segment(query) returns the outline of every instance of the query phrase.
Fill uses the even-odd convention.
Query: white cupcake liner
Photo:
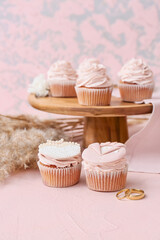
[[[56,187],[58,188],[71,186],[77,183],[78,183],[79,179],[80,179],[81,167],[81,163],[78,164],[71,167],[61,168],[54,168],[50,166],[46,166],[42,165],[38,160],[38,165],[42,178],[44,184],[51,187]]]
[[[145,99],[149,99],[153,96],[152,95],[154,88],[154,83],[149,84],[139,85],[133,84],[119,83],[118,85],[122,100],[124,101],[131,102],[141,101]]]
[[[69,83],[63,82],[59,83],[55,82],[57,83],[52,83],[50,86],[50,95],[53,97],[76,97],[75,84],[76,83]]]
[[[94,106],[102,106],[109,105],[111,100],[111,96],[113,88],[111,85],[110,87],[104,88],[95,89],[79,87],[75,87],[78,99],[79,104],[83,105]]]
[[[100,172],[95,170],[89,169],[85,169],[86,181],[88,188],[92,190],[99,191],[117,191],[122,189],[125,187],[127,174],[128,170],[128,164],[126,164],[124,168],[120,170],[112,171],[102,171]]]

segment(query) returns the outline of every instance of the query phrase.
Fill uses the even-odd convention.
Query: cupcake
[[[135,59],[133,58],[128,62],[124,65],[118,74],[120,78],[119,87],[120,94],[123,101],[132,102],[141,101],[145,99],[151,99],[154,88],[153,73],[149,67],[147,65],[142,59]]]
[[[105,66],[99,63],[99,61],[95,59],[88,59],[81,63],[78,70],[78,78],[76,83],[76,87],[75,87],[78,99],[79,104],[83,105],[94,106],[98,106],[109,105],[111,100],[112,86],[111,80],[110,79],[107,75]]]
[[[86,178],[86,181],[89,189],[97,191],[117,191],[124,188],[125,187],[128,167],[127,160],[126,162],[125,156],[126,152],[125,145],[121,143],[113,142],[107,142],[105,143],[94,143],[88,146],[88,148],[83,151],[82,157],[84,161],[84,166]]]
[[[48,140],[46,143],[42,144],[39,145],[39,149],[38,158],[39,158],[38,165],[44,184],[51,187],[67,187],[75,184],[78,183],[80,177],[81,167],[81,161],[80,146],[78,143],[70,142],[66,142],[62,139],[58,141],[52,141]]]
[[[48,72],[48,82],[50,89],[51,96],[56,97],[75,97],[76,95],[75,89],[75,85],[77,77],[76,71],[72,68],[72,66],[69,62],[63,61],[57,61],[51,66]]]

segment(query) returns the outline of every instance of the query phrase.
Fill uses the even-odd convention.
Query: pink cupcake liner
[[[75,84],[74,82],[74,84],[72,83],[67,84],[62,82],[63,83],[54,83],[51,85],[50,86],[50,95],[54,97],[76,97]]]
[[[41,175],[42,179],[44,184],[51,187],[56,187],[58,188],[71,186],[79,182],[81,170],[81,163],[78,164],[71,167],[61,168],[54,168],[50,166],[46,166],[42,165],[38,160],[38,164],[37,162]]]
[[[111,100],[111,96],[113,88],[112,85],[111,87],[99,89],[95,89],[79,87],[75,87],[78,99],[79,104],[83,105],[94,106],[102,106],[109,105]]]
[[[153,83],[149,84],[141,85],[137,85],[122,83],[121,83],[118,85],[122,100],[124,101],[131,102],[141,101],[145,99],[149,99],[153,96],[152,95],[154,89],[154,85]]]
[[[122,170],[110,171],[107,172],[107,171],[100,172],[88,169],[85,169],[86,181],[88,188],[92,190],[99,191],[117,191],[122,189],[125,187],[127,174],[128,169],[128,165],[126,164],[124,168]]]

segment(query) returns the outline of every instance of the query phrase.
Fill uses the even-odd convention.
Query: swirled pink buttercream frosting
[[[53,165],[57,167],[69,167],[69,166],[78,164],[82,161],[80,151],[80,146],[78,143],[70,142],[66,142],[62,139],[58,141],[47,141],[47,143],[41,144],[40,143],[38,157],[39,158],[39,162],[45,165]]]
[[[110,171],[123,169],[126,166],[127,162],[125,158],[126,153],[126,149],[124,144],[115,142],[107,142],[105,143],[100,143],[102,144],[96,143],[90,144],[88,148],[83,151],[82,156],[82,157],[84,161],[84,168],[87,169],[91,169],[103,171]]]
[[[68,83],[75,83],[77,78],[77,76],[76,71],[75,71],[70,63],[66,61],[57,61],[51,66],[47,74],[48,74],[48,81],[49,85],[53,83],[58,83],[62,81]]]
[[[68,167],[72,165],[76,165],[81,162],[81,158],[80,154],[76,156],[68,158],[64,159],[66,158],[60,159],[55,159],[46,155],[40,154],[40,153],[38,154],[39,160],[39,161],[45,165],[51,165],[51,166],[53,165],[59,168],[62,167]]]
[[[152,71],[146,63],[141,59],[135,59],[133,58],[124,65],[118,74],[119,78],[120,76],[120,81],[126,83],[136,84],[141,85],[146,84],[153,83],[153,73]]]
[[[88,59],[81,63],[79,67],[77,72],[78,74],[78,78],[76,84],[77,87],[96,88],[105,88],[111,86],[112,86],[111,80],[110,79],[106,73],[106,69],[104,65],[100,64],[98,60],[94,59]]]

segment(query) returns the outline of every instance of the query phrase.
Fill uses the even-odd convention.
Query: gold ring
[[[145,194],[143,190],[137,189],[130,189],[130,191],[128,195],[126,197],[131,200],[139,200],[145,197]]]
[[[129,198],[128,197],[130,193],[130,189],[123,189],[119,191],[116,195],[117,199],[121,200],[125,198]],[[121,192],[122,194],[124,191],[124,195],[120,196]]]

